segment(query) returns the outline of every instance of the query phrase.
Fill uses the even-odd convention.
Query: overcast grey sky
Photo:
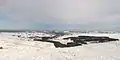
[[[120,24],[120,0],[0,0],[0,29],[111,29],[118,28],[119,30]]]

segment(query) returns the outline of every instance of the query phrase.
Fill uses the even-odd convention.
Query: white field
[[[26,41],[30,39],[26,38],[23,38],[25,39],[21,38],[20,38],[15,37],[11,36],[19,33],[0,33],[0,46],[4,48],[2,49],[0,49],[0,60],[120,60],[120,41],[112,42],[102,43],[96,44],[92,44],[80,46],[68,48],[55,48],[53,44],[51,43],[36,41]],[[61,38],[71,36],[85,35],[92,36],[107,36],[112,38],[116,38],[120,39],[120,34],[116,33],[118,34],[100,34],[93,33],[89,34],[76,34],[63,36],[56,39],[57,40],[61,40]],[[46,36],[50,36],[52,35],[40,34],[42,35],[38,34],[41,36],[45,35]],[[24,34],[26,33],[22,33],[22,35]]]

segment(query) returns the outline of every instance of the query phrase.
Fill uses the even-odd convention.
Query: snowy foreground
[[[14,34],[14,35],[18,33],[0,33],[0,47],[3,47],[3,49],[0,49],[0,60],[120,60],[120,41],[106,42],[108,43],[102,43],[96,44],[98,43],[92,44],[79,46],[67,48],[55,48],[53,44],[51,43],[36,41],[31,41],[33,40],[27,41],[30,39],[28,38],[19,38],[15,36],[11,36]],[[117,34],[102,34],[94,33],[91,33],[87,34],[79,34],[67,35],[56,38],[56,40],[60,40],[65,37],[76,36],[80,35],[93,36],[108,36],[108,37],[120,39],[120,34],[116,33]],[[37,34],[40,36],[51,36],[53,35],[45,34]],[[64,43],[66,42],[64,41],[59,41]],[[25,35],[26,36],[23,32],[22,35]]]

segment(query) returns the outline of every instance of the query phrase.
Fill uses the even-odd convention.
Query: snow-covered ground
[[[28,39],[27,38],[23,39],[21,39],[16,36],[11,36],[14,35],[18,35],[19,33],[0,33],[0,47],[3,47],[3,49],[0,49],[0,60],[120,60],[120,41],[109,42],[105,43],[93,44],[86,45],[73,47],[67,48],[55,48],[53,44],[51,43],[36,41],[28,41]],[[75,33],[71,35],[67,35],[56,38],[56,40],[62,40],[62,38],[74,36],[84,35],[89,36],[108,36],[108,37],[120,39],[120,35],[119,33],[113,34],[107,34],[95,33],[91,33],[87,34],[89,33],[82,34],[84,33],[79,34],[81,33]],[[47,36],[53,36],[49,34],[38,33],[40,34],[36,33],[35,34],[33,33],[31,34],[30,32],[30,35]],[[27,36],[29,36],[25,34],[27,33],[20,33],[21,35]]]

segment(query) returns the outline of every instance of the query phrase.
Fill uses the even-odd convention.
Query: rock
[[[63,48],[68,46],[59,42],[55,42],[57,43],[54,43],[54,45],[56,48],[60,48],[58,47]]]
[[[69,47],[81,46],[82,44],[93,43],[102,43],[112,41],[118,41],[118,39],[111,38],[107,37],[103,37],[89,36],[80,36],[76,37],[72,37],[64,38],[62,39],[67,39],[65,40],[70,39],[74,42],[68,42],[67,44],[63,44],[58,41],[48,40],[54,38],[52,37],[42,37],[42,39],[34,39],[34,41],[38,41],[45,42],[53,43],[56,48],[60,48],[58,47],[62,48]]]
[[[63,44],[57,41],[49,40],[44,40],[38,39],[34,39],[34,41],[38,41],[45,42],[53,43],[56,48],[60,48],[71,47],[82,45],[83,44],[75,43],[74,42],[72,43]]]
[[[17,35],[13,35],[11,36],[15,36]]]
[[[108,41],[119,41],[119,39],[110,38]]]
[[[79,40],[73,40],[73,42],[77,44],[77,43],[86,44],[87,44],[87,42],[83,40],[77,39]]]
[[[19,38],[22,36],[20,35],[16,36]]]
[[[69,38],[62,38],[65,40],[71,39]]]
[[[35,39],[32,41],[41,41],[41,39]]]
[[[43,41],[44,40],[52,39],[54,37],[41,37]]]
[[[0,49],[3,49],[3,47],[0,47]]]
[[[77,37],[72,37],[64,38],[62,39],[67,39],[65,40],[69,39],[73,40],[74,43],[78,43],[87,44],[87,42],[98,43],[100,43],[112,41],[118,41],[120,39],[116,39],[107,37],[103,37],[91,36],[79,36]]]
[[[70,47],[78,46],[82,45],[82,44],[71,42],[67,43],[67,46]]]

